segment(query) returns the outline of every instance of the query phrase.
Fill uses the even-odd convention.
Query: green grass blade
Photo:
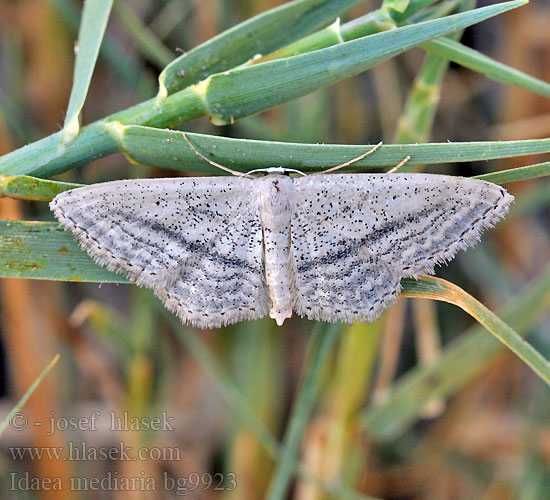
[[[319,323],[314,330],[308,348],[309,361],[306,363],[302,381],[291,412],[290,421],[286,429],[281,457],[271,482],[266,496],[267,500],[284,500],[295,471],[294,466],[297,454],[320,388],[321,370],[338,336],[340,329],[340,324],[323,324]]]
[[[365,145],[303,144],[226,138],[216,136],[189,133],[188,137],[201,152],[221,164],[242,172],[257,168],[276,166],[299,169],[305,172],[316,171],[346,162],[369,150],[373,146]],[[550,152],[550,139],[516,141],[409,144],[384,145],[373,154],[351,166],[349,170],[369,168],[393,167],[407,156],[411,157],[408,164],[412,166],[417,165],[490,160]],[[181,171],[197,171],[211,173],[220,173],[220,171],[197,156],[186,143],[180,131],[164,130],[138,126],[119,126],[117,132],[118,148],[135,162]],[[515,180],[513,170],[508,177],[507,182]],[[521,180],[523,173],[519,172],[516,180]],[[544,168],[538,171],[544,175]]]
[[[476,176],[474,178],[491,182],[498,184],[502,184],[510,182],[526,180],[548,176],[550,176],[550,162],[546,162],[537,164],[494,172]]]
[[[288,3],[260,14],[224,32],[176,59],[165,68],[159,77],[159,98],[162,98],[206,78],[212,74],[224,71],[244,63],[251,59],[257,54],[268,54],[279,48],[289,44],[329,23],[342,12],[361,0],[300,0]]]
[[[477,326],[470,329],[461,336],[447,345],[438,359],[430,365],[419,366],[410,371],[396,382],[389,397],[385,402],[366,411],[363,423],[367,432],[378,439],[386,441],[395,439],[405,432],[421,417],[423,409],[427,403],[434,398],[445,398],[457,393],[465,385],[481,373],[496,356],[505,350],[505,346],[482,327]],[[546,269],[533,285],[532,283],[498,314],[509,324],[524,335],[550,303],[550,269]]]
[[[456,285],[436,277],[430,276],[425,276],[418,280],[402,280],[404,285],[402,295],[409,297],[429,298],[444,301],[455,305],[461,308],[473,317],[501,342],[509,348],[550,386],[550,361],[546,359],[532,346],[521,338],[519,334],[482,304]]]
[[[473,49],[467,47],[458,42],[444,38],[438,40],[434,40],[420,46],[432,54],[442,57],[484,75],[488,78],[506,84],[511,84],[545,96],[550,96],[550,85],[546,82],[497,61]]]
[[[456,31],[524,4],[522,0],[486,7],[380,33],[309,53],[297,56],[213,75],[193,88],[203,101],[212,120],[217,124],[230,123],[236,119],[262,111],[304,95],[348,77],[355,75],[385,60],[427,41]]]
[[[79,184],[52,181],[28,176],[10,176],[0,175],[0,197],[7,197],[11,198],[38,201],[49,201],[61,192],[83,186]]]
[[[39,385],[50,370],[55,366],[59,359],[61,355],[57,354],[41,373],[29,388],[18,402],[15,407],[11,410],[7,416],[0,424],[0,437],[8,426],[14,414],[18,413],[22,408]]]
[[[110,125],[98,123],[92,127],[84,127],[78,137],[64,149],[59,148],[59,133],[55,134],[0,158],[0,173],[7,175],[32,175],[46,177],[59,173],[88,157],[91,149],[99,142],[107,152],[122,151],[135,162],[181,171],[213,173],[221,173],[217,169],[198,157],[189,147],[179,131],[137,126]],[[279,142],[236,139],[197,134],[187,134],[200,151],[219,163],[243,172],[256,168],[275,166],[300,169],[305,172],[317,171],[353,159],[370,149],[371,145],[338,145],[283,143]],[[410,166],[418,165],[489,160],[550,152],[550,138],[516,141],[409,144],[383,145],[378,151],[353,165],[348,170],[368,168],[377,169],[394,166],[407,156],[411,156]],[[508,173],[506,182],[522,179],[526,171],[515,169]],[[543,163],[538,173],[545,176],[546,168]],[[539,176],[534,169],[529,175]]]
[[[77,45],[73,83],[62,135],[63,144],[69,143],[78,133],[80,128],[79,119],[80,112],[84,104],[95,65],[112,6],[113,0],[85,0]]]
[[[5,220],[0,220],[0,276],[4,277],[45,279],[50,280],[127,283],[124,277],[110,272],[96,265],[88,255],[82,251],[74,238],[70,233],[65,231],[55,222],[29,222]]]

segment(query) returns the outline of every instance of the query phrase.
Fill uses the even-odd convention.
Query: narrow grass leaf
[[[489,334],[483,326],[475,326],[445,346],[440,357],[431,364],[418,366],[411,370],[396,382],[388,399],[381,404],[367,409],[364,415],[363,424],[366,432],[380,440],[387,441],[396,439],[405,432],[421,417],[423,408],[434,398],[447,398],[455,394],[469,382],[479,375],[491,362],[494,358],[505,350],[505,345]],[[546,269],[535,283],[530,284],[498,313],[502,318],[524,336],[550,303],[550,269]],[[414,281],[403,285],[411,291],[416,285]]]
[[[521,71],[499,62],[473,49],[467,47],[458,42],[446,38],[442,38],[437,40],[433,40],[420,46],[432,54],[442,57],[484,75],[488,78],[506,84],[511,84],[545,96],[550,96],[550,84],[544,81],[529,75]]]
[[[190,133],[189,137],[199,150],[221,164],[243,172],[256,168],[275,166],[298,169],[307,172],[316,171],[351,160],[370,149],[372,145],[344,145],[291,143],[238,139]],[[101,142],[109,152],[122,151],[134,162],[187,172],[221,173],[217,169],[200,158],[189,148],[180,131],[128,125],[98,125],[99,131],[85,126],[78,137],[66,149],[74,149],[74,162],[82,160],[97,141]],[[349,169],[377,169],[394,166],[407,156],[411,156],[408,165],[418,165],[476,161],[516,157],[550,152],[550,138],[516,141],[408,144],[383,145],[378,151],[353,165]],[[21,175],[30,174],[48,177],[65,170],[73,164],[65,162],[72,157],[63,156],[56,148],[59,143],[58,133],[0,158],[0,173],[7,175]],[[547,175],[547,168],[544,163],[539,166],[523,167],[527,170],[513,169],[506,173],[506,182]],[[45,158],[47,166],[41,165],[40,160],[33,164],[33,157]],[[499,179],[499,173],[495,173],[493,179]]]
[[[335,17],[361,0],[299,0],[292,2],[288,2],[278,7],[262,13],[239,24],[211,39],[171,62],[162,72],[159,77],[159,100],[164,97],[206,78],[210,75],[227,70],[251,60],[257,54],[268,54],[281,47],[285,46],[333,21]]]
[[[370,149],[371,145],[306,144],[237,139],[189,133],[188,137],[201,152],[221,164],[242,172],[257,168],[276,166],[298,169],[305,172],[317,171],[343,163],[357,157]],[[349,170],[371,168],[394,167],[407,156],[411,156],[408,165],[417,165],[490,160],[550,152],[550,138],[519,141],[408,144],[384,145],[373,154],[351,166]],[[125,153],[134,162],[181,171],[198,171],[208,173],[220,173],[220,171],[197,156],[186,143],[180,131],[166,130],[137,126],[120,126],[116,138],[119,150]],[[519,171],[516,180],[512,170],[507,177],[507,181],[522,180],[524,173]],[[544,174],[545,170],[541,169],[534,171]]]
[[[341,25],[339,19],[329,26],[265,56],[259,59],[255,63],[276,59],[280,59],[305,53],[339,44],[369,35],[397,28],[397,25],[387,9],[381,8]],[[420,22],[446,16],[455,10],[457,0],[452,0],[451,5],[443,4],[446,8],[439,8],[425,12],[423,16],[412,22]],[[412,20],[419,16],[413,16]]]
[[[482,304],[457,286],[449,282],[433,276],[424,276],[419,280],[404,280],[403,296],[435,299],[453,304],[461,308],[473,317],[501,342],[509,348],[550,386],[550,362],[528,343],[522,339],[520,335]]]
[[[80,128],[79,115],[85,100],[103,37],[109,17],[113,0],[85,0],[77,44],[75,48],[76,56],[72,88],[62,135],[63,144],[68,143],[77,136]]]
[[[104,124],[96,124],[94,128],[84,127],[78,137],[63,151],[59,146],[59,132],[0,158],[0,173],[6,175],[31,175],[47,177],[60,173],[77,164],[96,157],[89,158],[95,146],[110,153],[121,150],[134,162],[187,172],[221,173],[199,157],[187,146],[180,131],[138,126],[117,126],[118,132],[114,133]],[[187,134],[199,150],[221,164],[243,172],[256,168],[275,166],[300,169],[305,172],[317,171],[355,158],[370,149],[372,145],[340,145],[306,144],[237,139],[197,134]],[[418,165],[490,160],[550,152],[550,138],[516,141],[409,144],[384,145],[378,151],[353,165],[348,169],[377,169],[395,166],[407,156],[411,156],[408,165]],[[514,174],[514,168],[506,182],[522,179],[524,173]],[[542,175],[546,172],[542,166]]]
[[[7,416],[0,424],[0,438],[8,426],[11,420],[15,414],[19,412],[42,381],[49,371],[55,366],[61,356],[57,353],[52,360],[44,369],[18,402],[15,407],[11,410]]]
[[[491,182],[498,184],[502,184],[510,182],[526,180],[548,176],[550,176],[550,162],[546,162],[537,164],[494,172],[476,176],[474,178]]]

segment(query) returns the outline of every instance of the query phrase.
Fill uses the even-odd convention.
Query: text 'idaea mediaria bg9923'
[[[280,173],[269,173],[263,177],[233,176],[122,180],[92,185],[61,193],[49,204],[58,220],[78,238],[81,245],[97,263],[151,289],[169,310],[176,313],[182,322],[203,328],[211,328],[270,315],[280,325],[295,312],[310,319],[334,322],[373,321],[397,298],[401,278],[433,273],[435,264],[446,262],[459,250],[475,244],[484,228],[491,227],[505,215],[513,198],[504,188],[486,181],[441,175],[419,174],[314,174],[296,178]]]

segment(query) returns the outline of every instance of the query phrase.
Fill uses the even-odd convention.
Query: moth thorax
[[[260,198],[262,209],[268,214],[275,216],[288,212],[290,209],[294,191],[294,183],[290,177],[281,175],[269,175],[264,178],[258,180],[261,182],[260,189]]]

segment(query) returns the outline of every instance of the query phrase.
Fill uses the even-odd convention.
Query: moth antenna
[[[408,156],[407,156],[398,164],[387,172],[386,173],[386,174],[390,174],[394,173],[400,168],[406,164],[410,159],[412,157]]]
[[[208,158],[203,154],[199,151],[197,149],[191,142],[188,137],[186,133],[182,131],[183,136],[185,140],[189,145],[194,152],[198,156],[209,163],[214,166],[235,176],[240,177],[246,176],[247,177],[252,177],[245,174],[229,168],[218,163]]]
[[[373,147],[368,151],[357,157],[349,161],[322,171],[317,173],[324,174],[335,171],[348,166],[358,161],[375,152],[378,148],[382,146],[383,142],[379,142],[378,144]]]

